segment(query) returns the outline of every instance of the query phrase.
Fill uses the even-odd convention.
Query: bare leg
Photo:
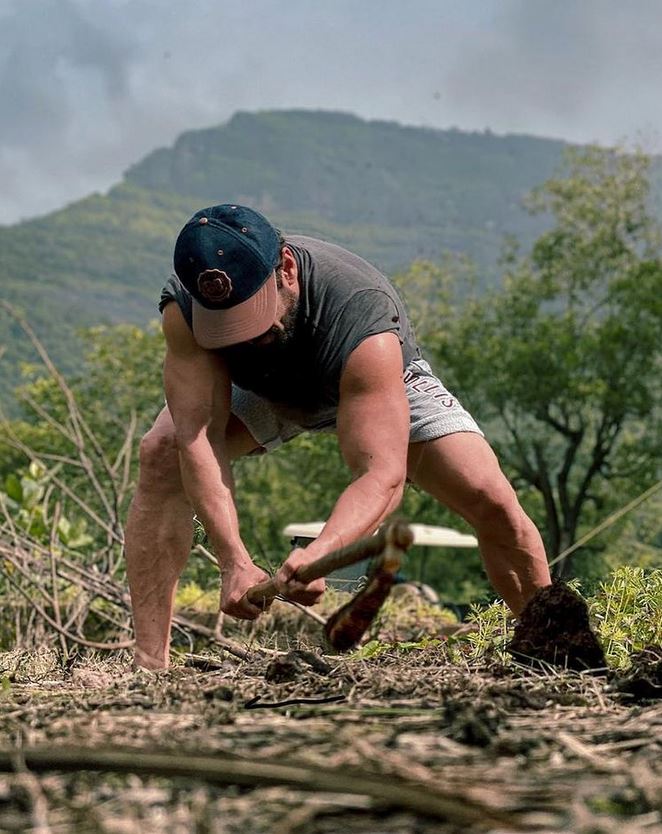
[[[519,614],[526,603],[536,590],[551,583],[543,542],[537,529],[522,509],[513,489],[500,468],[496,456],[488,444],[480,435],[469,432],[459,432],[432,441],[410,445],[408,463],[408,477],[441,503],[458,513],[474,527],[487,573],[493,586],[515,614]]]
[[[149,669],[163,669],[168,667],[171,622],[178,579],[186,564],[191,549],[193,532],[193,511],[182,486],[174,427],[169,410],[165,407],[141,442],[139,483],[129,511],[125,534],[125,550],[136,640],[135,661],[139,666]],[[236,457],[257,447],[256,443],[239,420],[232,418],[227,430],[231,454]]]

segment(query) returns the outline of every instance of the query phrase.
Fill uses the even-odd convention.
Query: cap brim
[[[227,309],[208,309],[192,298],[192,324],[194,336],[199,345],[206,349],[214,349],[226,347],[256,338],[264,334],[275,322],[278,300],[278,292],[275,274],[272,274],[258,291],[247,300]]]

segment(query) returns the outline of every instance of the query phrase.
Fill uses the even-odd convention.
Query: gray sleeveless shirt
[[[377,269],[361,258],[336,245],[305,236],[288,236],[286,242],[297,260],[300,294],[294,337],[286,344],[275,347],[243,344],[217,350],[227,363],[233,384],[283,406],[292,414],[309,414],[338,404],[340,376],[349,355],[366,337],[385,332],[396,332],[401,343],[403,369],[420,354],[404,305],[393,286]],[[159,306],[160,312],[172,300],[178,304],[190,327],[192,320],[190,295],[173,274],[162,291]]]

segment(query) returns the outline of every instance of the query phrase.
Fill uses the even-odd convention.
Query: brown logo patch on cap
[[[230,295],[232,291],[232,283],[230,278],[225,271],[217,269],[208,269],[198,275],[197,284],[200,293],[204,299],[214,303],[220,303],[226,300]]]

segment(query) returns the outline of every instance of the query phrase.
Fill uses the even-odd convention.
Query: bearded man
[[[174,252],[174,275],[163,289],[160,303],[166,346],[164,385],[167,404],[141,443],[139,483],[126,526],[126,555],[136,638],[135,661],[140,667],[159,670],[168,666],[171,619],[177,582],[191,551],[194,513],[203,524],[222,572],[221,610],[237,618],[254,619],[262,612],[245,598],[248,589],[267,577],[253,562],[240,537],[230,464],[240,456],[270,451],[304,431],[334,431],[353,478],[337,500],[319,538],[304,550],[294,549],[276,575],[281,594],[308,605],[318,600],[324,589],[323,579],[306,585],[296,580],[298,567],[372,532],[400,503],[407,478],[468,521],[475,530],[486,570],[493,586],[517,615],[537,589],[551,583],[541,535],[524,512],[476,422],[435,376],[421,355],[403,304],[390,282],[368,262],[336,245],[305,236],[282,236],[263,215],[245,206],[220,204],[197,212],[179,233]]]

